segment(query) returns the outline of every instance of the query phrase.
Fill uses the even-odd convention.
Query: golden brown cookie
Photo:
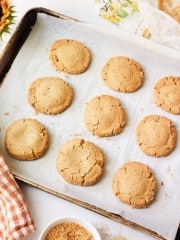
[[[130,205],[134,208],[146,208],[152,201],[155,197],[155,196],[157,189],[157,184],[154,176],[152,172],[148,166],[144,164],[137,162],[129,162],[125,164],[119,169],[118,169],[113,178],[112,185],[112,189],[115,196],[122,202]]]
[[[144,153],[151,156],[160,157],[165,156],[171,153],[175,147],[176,143],[176,129],[172,121],[165,117],[157,115],[149,115],[144,118],[138,125],[136,131],[136,141],[139,146]]]
[[[179,23],[180,23],[180,1],[178,0],[159,0],[158,3],[158,5],[159,9],[163,11],[172,17]]]
[[[52,63],[58,71],[60,71],[72,74],[79,74],[84,72],[89,67],[91,59],[91,54],[88,48],[82,43],[81,42],[69,39],[62,39],[57,41],[53,44],[53,45],[50,52],[50,58],[52,62]]]
[[[158,81],[154,87],[154,97],[156,105],[161,107],[164,110],[171,113],[176,114],[180,114],[180,77],[176,77],[171,76],[163,78],[162,79]]]
[[[66,109],[70,104],[72,99],[73,93],[73,91],[71,87],[64,81],[58,78],[52,77],[44,77],[36,80],[31,84],[28,93],[28,97],[29,103],[33,106],[36,111],[41,113],[48,114],[56,114],[60,113]]]
[[[56,167],[58,172],[64,179],[66,181],[72,184],[83,186],[92,185],[96,183],[101,177],[103,173],[103,169],[104,159],[103,154],[99,148],[91,142],[85,141],[81,139],[75,139],[70,141],[69,141],[63,146],[61,148],[58,155],[56,163]]]
[[[144,73],[142,68],[140,64],[134,60],[126,57],[120,56],[116,56],[118,57],[113,57],[109,59],[103,68],[101,74],[102,78],[107,86],[113,90],[128,93],[133,92],[140,88],[142,86],[144,79]]]
[[[34,160],[39,158],[43,156],[48,148],[48,132],[44,126],[41,123],[34,119],[30,119],[29,118],[25,119],[20,119],[15,121],[7,128],[5,138],[5,146],[8,153],[14,158],[20,160]]]
[[[112,96],[104,95],[100,95],[102,96],[97,96],[95,97],[87,104],[84,115],[84,121],[86,126],[89,131],[96,135],[100,137],[104,137],[116,135],[121,132],[125,125],[126,121],[126,116],[125,112],[118,99]]]

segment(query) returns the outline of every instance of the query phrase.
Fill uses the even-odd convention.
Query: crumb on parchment
[[[152,35],[149,29],[147,28],[146,28],[142,30],[142,37],[149,39],[150,39]]]
[[[105,240],[129,240],[120,234],[116,235],[118,234],[112,236],[108,234],[106,228],[104,227],[99,228],[98,230],[100,234],[102,239]]]

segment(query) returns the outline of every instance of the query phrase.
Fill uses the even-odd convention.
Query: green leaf
[[[116,11],[117,15],[121,17],[122,18],[126,18],[128,15],[129,14],[125,11],[121,9],[120,9]]]
[[[123,3],[122,6],[124,8],[128,7],[128,4],[127,3]]]
[[[126,0],[130,5],[134,3],[134,2],[130,0]]]

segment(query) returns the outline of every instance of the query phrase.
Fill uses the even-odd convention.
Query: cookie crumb
[[[142,33],[142,37],[147,38],[145,39],[150,39],[152,35],[149,30],[150,29],[147,28],[143,29]]]
[[[77,137],[78,137],[82,135],[81,133],[76,133],[72,136]]]
[[[108,233],[107,235],[106,229],[103,227],[99,228],[98,230],[100,234],[102,239],[106,240],[107,239],[111,240],[110,236],[109,235]]]
[[[170,199],[171,197],[169,194],[165,193],[165,199]]]
[[[69,75],[68,76],[67,74],[63,76],[67,79],[69,78]]]
[[[121,234],[119,235],[110,236],[106,231],[107,231],[105,227],[102,227],[98,229],[98,230],[100,234],[102,239],[105,240],[129,240],[127,239],[123,236]]]
[[[171,175],[172,175],[172,170],[170,166],[168,166],[167,171],[168,174]]]
[[[162,187],[164,184],[162,180],[160,184],[161,184]]]
[[[4,116],[8,116],[9,114],[9,112],[5,112],[4,115]]]

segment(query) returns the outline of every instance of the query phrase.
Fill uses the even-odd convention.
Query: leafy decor
[[[2,38],[3,33],[10,33],[10,25],[14,23],[14,14],[13,5],[12,7],[9,0],[0,0],[0,38]]]
[[[136,0],[95,0],[96,3],[99,9],[99,15],[104,18],[112,22],[117,24],[127,17],[130,16],[135,13],[139,12],[138,4]]]

